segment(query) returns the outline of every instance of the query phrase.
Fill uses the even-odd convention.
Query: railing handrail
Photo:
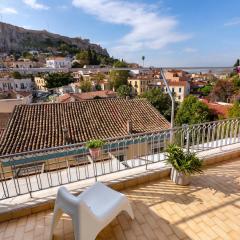
[[[167,132],[176,131],[180,129],[184,129],[188,128],[199,127],[210,124],[220,123],[224,122],[228,122],[236,120],[240,120],[240,118],[229,118],[227,119],[219,120],[206,122],[202,123],[189,125],[181,126],[177,126],[173,128],[165,129],[158,131],[149,132],[132,134],[119,137],[111,138],[104,139],[104,141],[109,142],[111,142],[123,140],[140,137],[145,136],[149,136],[158,134],[162,134]],[[64,145],[60,146],[47,148],[29,151],[17,153],[1,155],[0,159],[5,159],[17,157],[26,156],[34,154],[39,154],[43,153],[48,154],[46,153],[52,152],[70,149],[82,147],[88,142],[80,142],[82,143],[77,143]]]

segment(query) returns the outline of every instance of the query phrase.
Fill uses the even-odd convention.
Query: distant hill
[[[24,28],[1,22],[0,23],[0,52],[12,53],[17,52],[22,52],[32,50],[36,50],[44,52],[63,52],[71,54],[74,54],[80,50],[85,50],[90,49],[94,51],[98,54],[109,57],[109,55],[106,49],[103,48],[99,45],[91,43],[88,39],[83,39],[79,37],[72,38],[64,36],[57,34],[51,33],[45,30],[41,31],[24,29]]]

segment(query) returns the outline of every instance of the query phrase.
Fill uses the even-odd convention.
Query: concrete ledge
[[[19,196],[13,199],[8,199],[0,201],[0,222],[2,222],[14,219],[44,211],[48,210],[53,208],[58,187],[46,190],[38,191],[32,199],[27,195]],[[169,177],[171,169],[169,166],[164,168],[156,168],[143,171],[138,173],[127,175],[117,178],[116,177],[117,173],[109,174],[115,176],[112,178],[107,176],[103,176],[98,178],[99,181],[103,182],[115,190],[120,191],[137,185],[164,178]],[[240,157],[240,151],[236,149],[231,151],[223,151],[208,155],[199,153],[199,157],[203,159],[205,167],[219,163],[225,161],[230,161],[235,160]],[[85,188],[93,184],[95,181],[94,179],[90,179],[85,182],[81,182],[81,186],[79,186],[79,182],[71,184],[66,185],[72,194],[77,195],[81,193]]]

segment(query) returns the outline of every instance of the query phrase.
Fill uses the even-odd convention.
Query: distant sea
[[[232,68],[228,67],[230,68],[209,68],[197,69],[199,68],[193,69],[187,69],[189,68],[183,69],[183,70],[190,73],[208,73],[210,71],[213,73],[229,73],[234,69]]]

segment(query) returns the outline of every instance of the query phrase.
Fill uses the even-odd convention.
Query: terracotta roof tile
[[[159,131],[170,127],[169,122],[149,103],[145,100],[141,99],[128,100],[122,99],[107,99],[103,100],[96,100],[75,102],[63,103],[43,104],[21,105],[15,107],[12,117],[2,138],[0,145],[0,155],[30,151],[65,145],[67,144],[64,135],[64,128],[68,129],[69,143],[80,143],[95,138],[107,139],[108,138],[119,137],[128,135],[127,130],[127,121],[131,119],[133,127],[133,133],[141,133]]]
[[[228,116],[228,112],[232,105],[230,104],[223,105],[215,102],[210,102],[205,99],[200,100],[205,103],[213,113],[217,115],[221,115],[226,118]]]
[[[70,95],[78,100],[88,100],[93,99],[97,97],[102,98],[108,98],[117,97],[117,96],[116,92],[108,90],[104,90],[100,91],[95,91],[83,93],[80,93],[72,94]]]

